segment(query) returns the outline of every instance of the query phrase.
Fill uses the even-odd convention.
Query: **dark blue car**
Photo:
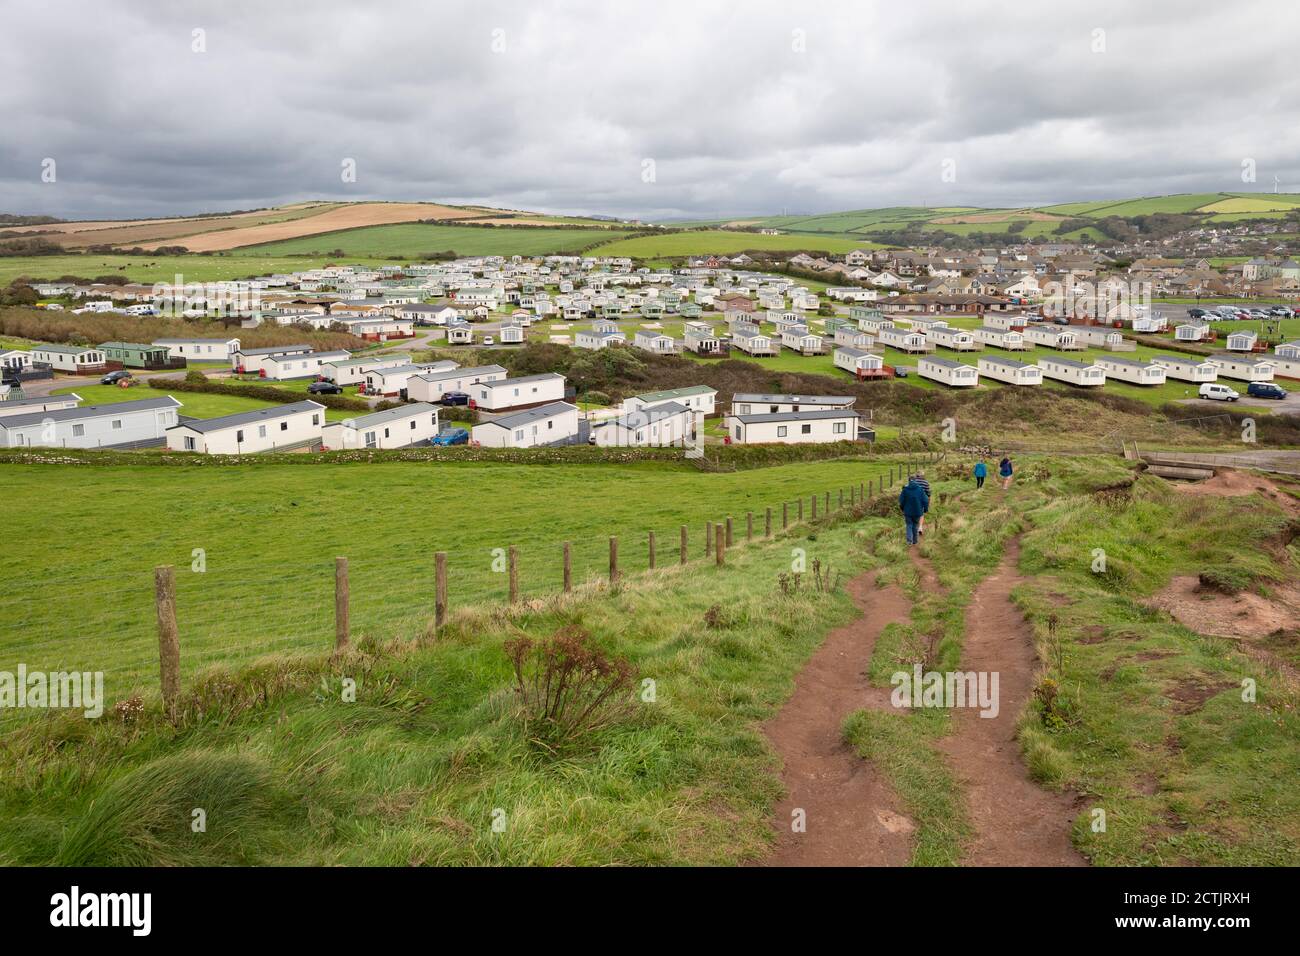
[[[449,446],[454,445],[467,444],[469,439],[469,431],[463,428],[456,427],[445,430],[441,432],[432,439],[433,446]]]

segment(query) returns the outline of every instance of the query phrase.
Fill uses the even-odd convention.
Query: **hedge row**
[[[525,449],[473,448],[466,446],[409,448],[386,450],[351,449],[313,454],[285,454],[267,453],[245,456],[213,455],[169,452],[159,449],[132,451],[52,449],[0,449],[0,464],[33,464],[211,466],[286,464],[307,465],[345,463],[422,462],[468,461],[519,464],[624,464],[649,461],[686,462],[682,448],[613,448],[588,445]],[[869,446],[848,442],[816,445],[712,446],[708,449],[709,467],[743,470],[794,463],[846,458],[864,459],[876,455],[918,450],[926,447],[925,442],[892,440]]]

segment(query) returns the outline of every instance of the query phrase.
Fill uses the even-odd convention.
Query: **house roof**
[[[715,395],[717,390],[705,385],[698,385],[639,394],[633,397],[643,402],[656,402],[691,396],[709,394]]]
[[[271,421],[316,409],[323,410],[325,406],[314,401],[308,400],[214,418],[190,421],[173,427],[187,429],[201,433],[208,433],[260,422]]]
[[[455,366],[450,368],[432,370],[416,377],[429,382],[436,382],[464,375],[498,374],[508,372],[504,367],[497,365],[486,365],[488,366],[466,367]]]
[[[877,354],[869,351],[852,347],[840,347],[835,350],[835,354],[842,354],[854,358],[859,358],[867,356],[872,356]]]
[[[1153,357],[1153,362],[1158,362],[1173,363],[1181,365],[1196,366],[1207,364],[1207,360],[1185,355],[1168,355],[1163,354]]]
[[[155,351],[162,350],[164,346],[153,344],[132,343],[116,341],[102,342],[98,347],[102,349]]]
[[[608,421],[603,425],[615,425],[629,430],[633,430],[666,418],[670,418],[685,413],[689,413],[689,409],[675,402],[670,402],[641,410],[630,412]]]
[[[437,412],[439,408],[431,403],[420,402],[404,405],[394,408],[331,424],[356,429],[368,428],[395,421],[400,421],[426,414],[431,411]]]
[[[1040,360],[1040,365],[1044,362],[1050,362],[1058,364],[1063,364],[1070,367],[1082,369],[1092,368],[1097,367],[1092,363],[1084,362],[1053,356],[1043,356]]]
[[[355,367],[360,367],[388,361],[394,361],[398,364],[409,364],[412,356],[406,353],[396,353],[389,355],[377,355],[366,358],[357,358],[325,363],[336,368]]]
[[[181,407],[181,402],[170,396],[132,401],[45,411],[6,417],[0,417],[0,428],[18,427],[42,423],[48,421],[60,422],[75,421],[99,417],[114,416],[132,413]]]
[[[68,394],[10,399],[0,403],[0,409],[8,410],[15,407],[53,404],[70,401],[75,405],[81,402],[81,397],[75,393],[66,393]]]
[[[989,355],[979,356],[978,362],[989,362],[1004,366],[1018,369],[1023,368],[1037,368],[1038,366],[1007,356]]]
[[[566,402],[556,402],[508,415],[480,423],[480,427],[486,425],[494,425],[509,429],[561,414],[570,411],[577,411],[577,407]]]
[[[959,361],[931,356],[924,356],[917,361],[932,364],[936,364],[946,368],[954,369],[959,368],[974,368],[974,366]]]
[[[79,355],[89,351],[97,350],[98,346],[89,346],[83,347],[75,346],[53,345],[40,344],[31,346],[33,351],[39,351],[56,353],[60,354]]]
[[[1216,353],[1208,357],[1209,359],[1250,364],[1254,365],[1263,364],[1273,364],[1265,359],[1252,357],[1253,356],[1230,353]]]
[[[857,418],[857,413],[851,409],[826,409],[822,410],[807,410],[796,412],[752,414],[734,414],[729,416],[745,424],[760,423],[799,422],[830,419]]]
[[[267,355],[284,354],[296,352],[300,353],[313,351],[313,347],[309,344],[295,344],[291,345],[287,345],[253,349],[241,348],[237,350],[239,355]]]
[[[504,387],[533,382],[548,381],[558,379],[563,381],[565,377],[557,373],[542,373],[534,375],[515,378],[509,378],[488,383],[479,383],[487,387]]]
[[[856,399],[852,396],[829,396],[749,393],[734,393],[732,402],[745,402],[779,404],[830,404],[846,406],[851,406]]]

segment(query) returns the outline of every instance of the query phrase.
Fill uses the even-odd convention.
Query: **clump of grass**
[[[551,754],[570,747],[629,718],[634,706],[631,690],[634,680],[633,668],[626,660],[610,656],[594,644],[589,632],[577,625],[566,625],[543,639],[534,639],[524,635],[505,642],[503,648],[513,668],[518,718],[528,739]]]
[[[1249,588],[1251,584],[1251,577],[1244,569],[1226,563],[1209,567],[1199,573],[1198,580],[1201,589],[1229,595],[1236,595]]]

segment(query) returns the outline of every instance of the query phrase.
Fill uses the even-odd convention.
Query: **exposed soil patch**
[[[1165,690],[1165,696],[1173,702],[1172,711],[1182,715],[1194,713],[1200,710],[1208,700],[1234,685],[1228,682],[1207,682],[1195,679],[1184,679],[1174,683]]]
[[[962,863],[980,866],[1079,866],[1087,863],[1070,842],[1070,830],[1075,814],[1075,801],[1068,795],[1047,792],[1030,780],[1016,738],[1016,723],[1031,694],[1038,662],[1030,628],[1010,598],[1010,591],[1024,581],[1016,572],[1019,554],[1019,541],[1013,541],[997,571],[976,588],[966,614],[967,627],[961,662],[964,670],[999,673],[999,712],[995,718],[980,718],[978,709],[964,708],[956,714],[956,733],[940,741],[939,748],[948,755],[953,770],[965,786],[975,835]]]
[[[1103,642],[1107,637],[1107,632],[1105,628],[1099,625],[1090,625],[1083,628],[1081,632],[1081,636],[1077,639],[1076,643],[1088,645],[1097,644]]]
[[[1182,625],[1200,634],[1253,639],[1263,639],[1276,632],[1295,627],[1300,618],[1300,586],[1291,583],[1269,587],[1272,593],[1269,599],[1246,590],[1232,595],[1203,587],[1197,575],[1177,576],[1151,599],[1151,605],[1166,611]]]
[[[871,686],[866,675],[876,641],[887,623],[906,621],[910,603],[896,587],[878,588],[873,570],[848,581],[847,590],[864,615],[830,633],[797,676],[794,693],[777,716],[766,724],[764,731],[784,762],[782,780],[788,795],[778,804],[773,825],[777,836],[776,848],[764,863],[771,866],[903,866],[910,861],[913,823],[901,810],[901,802],[882,775],[842,740],[841,725],[849,714],[864,707],[889,708],[889,689]],[[806,832],[792,832],[792,812],[801,808],[806,816]]]
[[[1200,495],[1224,497],[1239,497],[1254,494],[1258,494],[1277,504],[1293,516],[1300,516],[1300,500],[1285,491],[1274,481],[1261,475],[1227,469],[1218,469],[1214,477],[1198,482],[1179,482],[1170,484],[1179,492],[1186,495]]]

